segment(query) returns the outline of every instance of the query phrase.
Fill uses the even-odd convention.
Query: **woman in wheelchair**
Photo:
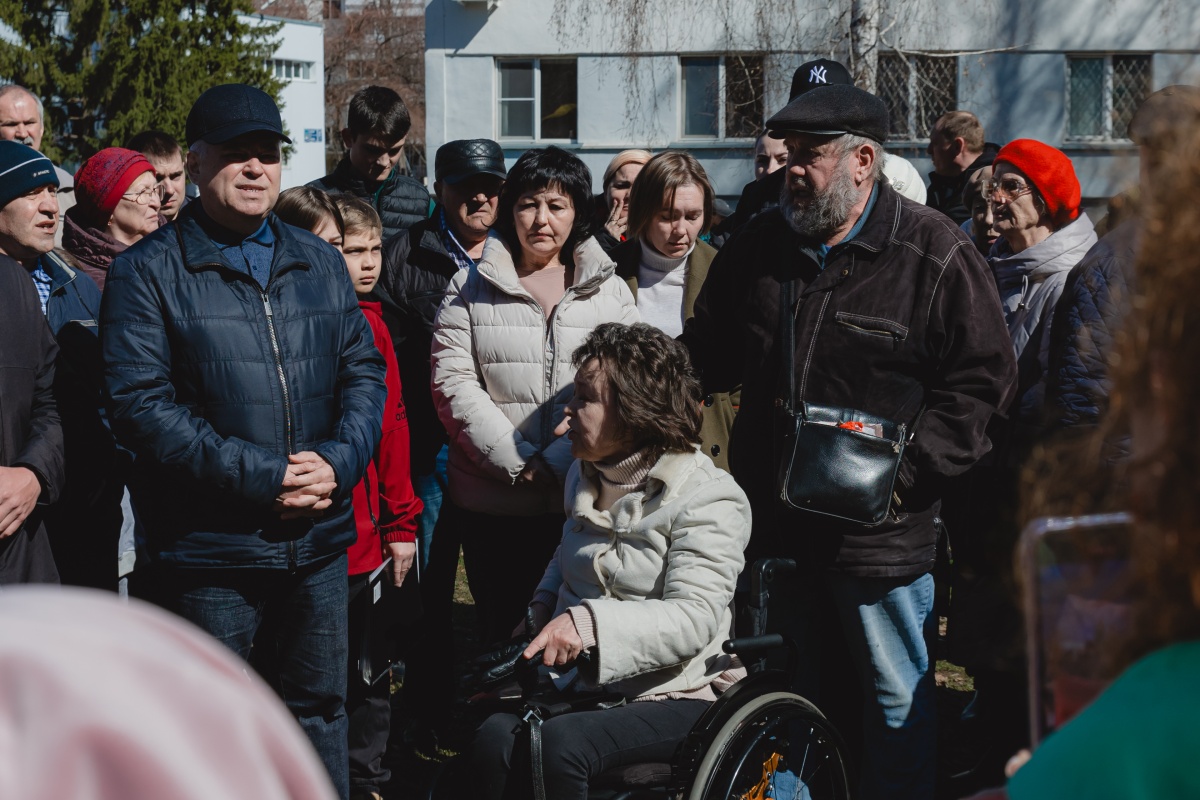
[[[567,519],[562,540],[532,600],[531,609],[540,631],[523,654],[553,669],[577,660],[576,686],[590,691],[600,687],[625,697],[625,705],[549,718],[540,728],[541,771],[546,797],[586,799],[589,779],[626,764],[670,760],[690,730],[720,692],[744,675],[741,664],[720,649],[732,630],[732,599],[751,525],[749,504],[739,486],[698,449],[701,393],[683,346],[650,325],[601,324],[575,353],[574,397],[556,434],[568,434],[576,460],[566,482]],[[528,737],[517,715],[497,713],[484,722],[458,776],[461,795],[476,798],[528,797],[532,792]]]

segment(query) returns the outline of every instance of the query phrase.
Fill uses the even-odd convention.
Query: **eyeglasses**
[[[148,205],[152,199],[156,199],[161,202],[164,193],[162,185],[156,185],[135,194],[126,193],[122,195],[122,198],[136,202],[139,205]]]
[[[1020,197],[1034,192],[1034,188],[1014,178],[1004,178],[997,180],[989,181],[985,186],[985,196],[991,199],[995,199],[997,195],[1002,199],[1009,202],[1013,201]]]

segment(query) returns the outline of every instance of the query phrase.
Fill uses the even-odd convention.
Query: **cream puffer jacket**
[[[513,485],[528,460],[540,452],[562,484],[573,460],[568,439],[552,435],[572,395],[575,370],[571,355],[597,325],[607,322],[637,323],[636,304],[626,284],[614,275],[615,265],[592,237],[585,240],[574,251],[574,280],[547,321],[539,303],[519,283],[511,252],[501,238],[489,239],[475,268],[459,271],[452,279],[435,322],[432,349],[432,390],[438,414],[450,437],[448,492],[455,504],[474,511],[508,515],[531,515],[562,512],[562,490]]]
[[[569,474],[565,491],[570,514],[558,552],[551,561],[538,588],[538,595],[557,594],[556,616],[579,604],[587,606],[594,620],[596,645],[592,666],[580,670],[585,682],[621,693],[628,698],[694,690],[706,686],[731,666],[731,659],[721,651],[721,643],[732,635],[732,598],[752,528],[749,501],[735,480],[698,450],[685,453],[667,453],[651,468],[645,490],[624,495],[607,511],[596,510],[600,478],[593,464],[578,461]]]

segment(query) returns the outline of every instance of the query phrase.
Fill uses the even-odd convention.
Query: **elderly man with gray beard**
[[[1009,399],[1016,370],[994,282],[973,244],[946,216],[903,198],[881,176],[889,113],[880,99],[851,85],[829,85],[805,92],[767,122],[767,129],[788,147],[787,176],[778,207],[755,217],[721,249],[682,336],[709,392],[744,386],[730,447],[731,471],[751,500],[755,523],[746,562],[765,557],[795,558],[801,573],[774,590],[768,629],[788,633],[800,643],[802,690],[841,725],[851,742],[862,742],[860,798],[930,798],[934,789],[935,743],[934,675],[929,645],[936,634],[932,578],[942,482],[964,471],[991,448],[984,428]],[[886,515],[879,522],[858,522],[781,503],[780,465],[792,456],[781,447],[792,425],[776,409],[816,405],[906,425],[906,443]],[[863,700],[848,710],[835,677],[849,674]],[[783,767],[773,776],[778,797],[799,789],[797,777]],[[806,464],[805,469],[837,471],[838,463]]]

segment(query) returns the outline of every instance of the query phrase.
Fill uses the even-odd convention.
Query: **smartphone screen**
[[[1124,655],[1132,628],[1133,572],[1131,566],[1131,516],[1125,513],[1061,518],[1042,518],[1030,523],[1023,532],[1018,553],[1023,582],[1029,669],[1031,740],[1034,746],[1076,714],[1114,680],[1127,665]]]

